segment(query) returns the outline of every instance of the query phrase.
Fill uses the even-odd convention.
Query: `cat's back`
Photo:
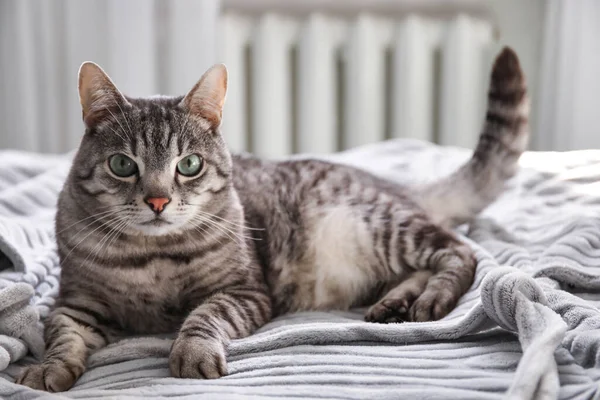
[[[235,189],[243,194],[259,197],[272,197],[277,194],[295,199],[302,198],[307,195],[318,195],[313,199],[323,202],[329,199],[344,197],[344,195],[353,195],[352,190],[366,189],[401,197],[407,199],[411,197],[407,188],[394,182],[383,179],[361,169],[347,165],[311,158],[300,158],[277,161],[264,160],[247,153],[233,155],[233,181]]]

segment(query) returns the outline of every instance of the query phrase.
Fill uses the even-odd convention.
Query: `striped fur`
[[[187,96],[176,98],[131,99],[122,95],[98,66],[84,63],[80,75],[80,93],[87,130],[60,198],[56,227],[62,267],[60,294],[55,308],[46,321],[46,356],[42,364],[25,369],[18,382],[39,389],[58,392],[70,388],[84,371],[88,354],[126,335],[180,331],[171,349],[170,368],[173,376],[187,378],[216,378],[227,374],[226,347],[231,339],[247,336],[275,315],[301,310],[340,309],[372,304],[365,318],[371,322],[425,321],[443,318],[472,284],[476,261],[470,248],[459,241],[450,228],[473,217],[501,192],[503,182],[513,174],[527,138],[524,82],[515,53],[506,48],[498,57],[492,75],[489,109],[480,142],[470,162],[441,183],[422,188],[405,188],[357,169],[315,160],[271,162],[244,155],[231,157],[218,130],[226,85],[225,68],[218,66],[208,71]],[[139,173],[123,179],[111,172],[107,159],[114,153],[124,153],[137,163]],[[190,178],[176,173],[176,163],[189,154],[200,154],[205,162],[198,176]],[[158,216],[143,202],[146,196],[170,198],[165,211]]]

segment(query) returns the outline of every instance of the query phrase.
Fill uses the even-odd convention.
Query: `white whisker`
[[[114,121],[118,123],[124,134],[128,136],[129,139],[129,136],[125,130],[123,126],[117,118],[108,107],[106,109],[110,114],[113,117]],[[118,133],[111,127],[110,127],[113,132]],[[119,135],[123,140],[124,141],[126,140],[120,135]],[[118,106],[118,103],[117,104]]]
[[[196,224],[195,225],[194,220],[190,222],[196,231],[204,235],[210,233],[207,229],[200,224]],[[216,239],[219,244],[223,246],[223,242],[221,240],[217,239]]]
[[[90,232],[73,247],[68,253],[62,261],[64,263],[68,258],[73,251],[84,241],[92,234],[97,231],[97,230],[106,226],[109,224],[118,220],[122,217],[118,216],[108,220],[110,221],[101,222],[101,224]],[[87,225],[88,226],[92,224]]]
[[[123,142],[126,142],[125,138],[113,128],[110,126],[108,126],[114,134],[115,134],[120,137]]]
[[[92,263],[94,262],[100,250],[102,250],[104,244],[108,243],[109,238],[116,232],[117,228],[121,226],[125,221],[126,223],[128,219],[128,214],[119,216],[117,221],[113,221],[116,222],[115,227],[102,237],[102,238],[90,252],[86,258],[84,259],[83,263],[85,263],[90,256],[90,255],[94,254],[94,257],[91,262]],[[98,248],[98,251],[95,250]]]
[[[241,224],[239,224],[213,214],[207,212],[202,210],[196,210],[197,213],[212,217],[217,219],[225,223],[229,224],[233,226],[240,227],[250,230],[255,230],[259,231],[262,230],[266,230],[263,228],[254,228],[247,225]],[[193,205],[198,206],[198,204],[190,204],[188,205]]]
[[[210,219],[206,220],[203,220],[211,223],[217,226],[221,227],[234,234],[237,236],[247,239],[260,240],[260,239],[249,236],[242,233],[238,233],[232,229],[234,228],[239,227],[245,228],[236,224],[233,228],[231,228],[216,221],[209,218],[211,218],[216,217],[213,215],[207,214],[205,215],[200,215],[206,217]]]
[[[189,116],[188,118],[186,118],[184,123],[181,129],[180,128],[179,136],[181,136],[185,130],[185,129],[187,126],[189,120]]]
[[[210,225],[207,225],[217,229],[221,232],[225,234],[230,239],[234,241],[235,242],[236,241],[236,237],[232,236],[231,235],[228,231],[224,230],[221,226],[215,224],[214,221],[209,220],[205,219],[198,219],[199,222],[202,222]],[[242,239],[238,237],[237,237],[237,239]]]
[[[102,206],[96,207],[99,209],[104,209],[114,207],[122,207],[124,208],[129,207],[133,207],[132,205],[128,204],[115,204],[117,205],[112,205]]]
[[[197,216],[196,220],[206,223],[213,227],[218,229],[222,232],[226,234],[230,239],[235,240],[234,238],[240,239],[261,240],[253,237],[238,233],[231,229],[215,221],[208,218],[199,218],[202,216]],[[235,238],[233,237],[231,235],[235,235]]]
[[[124,230],[131,225],[131,214],[127,214],[121,221],[121,222],[116,225],[112,232],[109,236],[104,246],[100,248],[92,260],[92,264],[94,262],[97,256],[103,248],[108,248],[113,245],[113,244]]]
[[[75,237],[78,235],[88,227],[92,225],[96,222],[100,222],[103,219],[107,218],[111,218],[121,212],[117,210],[105,215],[103,215],[99,216],[95,219],[90,222],[74,234],[71,236]]]
[[[128,137],[129,139],[129,136],[125,130],[123,126],[117,118],[112,112],[109,108],[106,108],[106,109],[111,115],[117,123],[118,123],[122,130]],[[121,136],[119,135],[124,142],[125,142],[125,139]],[[114,133],[114,130],[113,131]]]
[[[112,213],[116,214],[117,213],[121,211],[122,210],[108,210],[98,213],[94,214],[82,219],[77,221],[70,225],[64,228],[60,231],[56,232],[56,236],[57,235],[78,224],[91,218],[95,218],[104,215]],[[93,222],[87,225],[86,226],[86,227],[92,224]]]
[[[130,132],[132,136],[133,134],[133,133],[130,126],[128,122],[128,120],[125,114],[118,101],[115,101],[118,107],[119,108],[129,130],[129,134]],[[131,140],[131,136],[125,132],[130,140]]]

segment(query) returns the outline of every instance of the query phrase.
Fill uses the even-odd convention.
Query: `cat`
[[[515,52],[505,47],[495,60],[491,76],[487,113],[480,138],[471,159],[456,172],[432,184],[407,188],[354,168],[316,160],[264,161],[249,155],[231,155],[219,131],[227,83],[226,69],[221,64],[210,68],[186,96],[137,99],[123,96],[102,69],[93,63],[83,63],[79,75],[79,89],[85,132],[59,199],[56,220],[56,236],[62,268],[60,290],[54,309],[45,321],[46,356],[41,364],[27,367],[16,381],[29,387],[54,392],[68,390],[85,371],[88,355],[128,334],[149,334],[179,331],[170,351],[169,368],[174,378],[217,378],[227,374],[226,349],[229,340],[245,337],[279,314],[305,310],[343,310],[359,306],[370,306],[364,319],[376,323],[438,320],[449,313],[472,284],[477,263],[473,251],[453,233],[452,228],[470,221],[502,192],[505,181],[514,175],[528,139],[528,103],[524,78]]]

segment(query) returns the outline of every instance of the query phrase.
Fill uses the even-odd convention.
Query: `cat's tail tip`
[[[516,162],[521,153],[526,150],[529,134],[528,127],[529,107],[526,80],[517,55],[515,51],[508,46],[503,48],[494,61],[490,78],[490,83],[488,95],[488,106],[482,133],[475,154],[487,159],[501,159],[506,173],[511,176],[516,172]],[[490,140],[498,144],[492,146]]]
[[[491,76],[492,82],[496,82],[501,83],[507,80],[524,83],[524,77],[517,54],[512,48],[505,46],[497,56],[494,62]]]
[[[525,76],[523,72],[516,52],[511,48],[506,45],[497,56],[494,62],[490,78],[490,85],[488,95],[488,117],[491,110],[492,114],[498,108],[506,110],[514,110],[513,115],[508,115],[509,119],[513,116],[518,115],[526,117],[529,111],[528,107],[527,88]]]

